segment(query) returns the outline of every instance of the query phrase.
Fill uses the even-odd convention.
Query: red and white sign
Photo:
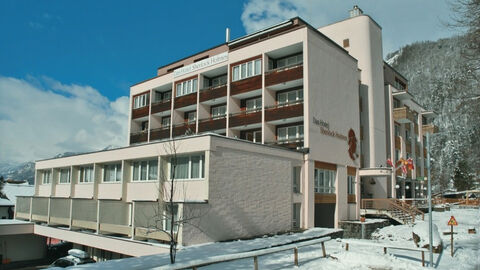
[[[447,225],[452,226],[457,226],[458,224],[455,218],[453,217],[455,216],[451,216],[450,220],[449,220]]]

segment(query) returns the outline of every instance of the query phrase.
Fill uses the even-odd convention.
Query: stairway
[[[403,201],[395,199],[362,199],[362,207],[361,211],[363,215],[380,215],[385,216],[398,222],[401,224],[410,224],[414,223],[416,219],[424,219],[424,214],[419,210],[415,207],[408,204]]]

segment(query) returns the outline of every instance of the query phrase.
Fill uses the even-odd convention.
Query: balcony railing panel
[[[199,120],[199,132],[203,132],[217,130],[226,128],[226,119],[224,116],[223,118],[219,118],[215,119],[216,118],[210,118]]]
[[[229,127],[243,126],[257,123],[261,123],[262,116],[262,112],[260,111],[253,112],[249,111],[242,111],[242,112],[231,114],[229,120]]]
[[[72,226],[94,230],[96,230],[97,218],[97,200],[89,199],[73,199],[72,204]]]
[[[265,121],[272,121],[296,117],[303,116],[303,101],[299,102],[279,105],[267,108],[265,111]]]
[[[129,235],[131,234],[129,215],[130,217],[130,204],[120,201],[100,200],[100,231],[105,232],[122,234]]]
[[[173,128],[173,135],[174,137],[181,136],[189,135],[197,133],[196,132],[196,123],[194,122],[190,122],[192,123],[184,123],[176,125]]]
[[[152,103],[152,107],[151,112],[152,114],[169,110],[171,109],[171,100],[165,100],[167,101],[163,101]]]
[[[17,199],[15,207],[16,214],[16,218],[27,219],[31,218],[30,217],[30,207],[31,197],[17,196]]]
[[[145,142],[149,141],[148,140],[148,132],[144,131],[142,132],[136,133],[132,133],[130,136],[130,144]]]
[[[265,78],[265,85],[268,86],[274,85],[290,81],[297,80],[303,78],[303,64],[296,64],[291,66],[285,67],[278,69],[272,70],[266,73]]]
[[[50,223],[56,224],[69,225],[70,225],[70,207],[71,199],[65,198],[51,198],[50,201]]]
[[[231,82],[230,87],[230,93],[232,96],[260,89],[262,88],[262,77],[263,76],[260,75],[252,77],[246,79],[238,80],[240,81]]]
[[[175,98],[174,103],[174,108],[180,108],[196,104],[197,102],[197,93],[195,92],[196,93],[191,93],[183,96],[177,97]]]
[[[150,132],[150,140],[158,140],[170,138],[170,127],[164,127],[166,128],[152,129]]]
[[[424,125],[422,126],[423,132],[424,134],[429,133],[431,134],[439,132],[438,131],[438,126],[437,126],[433,124],[426,124],[428,125]]]
[[[203,89],[200,91],[199,98],[200,102],[204,102],[205,101],[219,98],[224,97],[227,95],[227,87],[226,85],[222,85],[220,86],[219,86]]]
[[[149,112],[149,106],[145,106],[140,108],[134,109],[132,111],[132,119],[140,118],[141,117],[148,116]]]
[[[304,138],[302,137],[298,138],[296,138],[285,140],[278,140],[270,142],[267,142],[267,144],[275,145],[285,147],[289,149],[299,149],[304,147]]]
[[[47,222],[48,210],[48,202],[49,198],[43,197],[33,197],[32,208],[32,220],[36,221],[40,221]]]
[[[163,215],[163,210],[164,208],[161,202],[134,202],[134,214],[135,236],[139,237],[155,239],[164,241],[168,241],[169,239],[168,235],[160,230],[162,227],[163,220],[166,218]]]
[[[408,123],[412,122],[413,123],[415,122],[415,118],[413,113],[409,108],[405,107],[400,107],[402,108],[394,108],[393,111],[393,116],[395,121],[399,123]]]

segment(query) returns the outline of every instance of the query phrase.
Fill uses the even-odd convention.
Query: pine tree
[[[473,184],[473,176],[471,170],[471,169],[468,164],[465,160],[461,160],[463,161],[460,161],[455,169],[454,180],[454,184],[458,192],[459,191],[463,191],[472,189],[474,185]]]

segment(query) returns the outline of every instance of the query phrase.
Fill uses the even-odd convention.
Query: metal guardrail
[[[187,262],[161,266],[152,269],[159,270],[169,269],[173,270],[186,269],[191,269],[195,270],[202,267],[214,264],[233,261],[243,259],[249,258],[253,258],[254,264],[254,269],[258,270],[258,257],[275,253],[290,250],[294,250],[294,264],[298,267],[298,248],[317,244],[321,244],[323,257],[326,257],[326,252],[324,242],[331,240],[331,237],[324,237],[318,239],[281,246],[265,249],[245,252],[234,254],[224,255],[220,255],[216,256],[200,261]]]

